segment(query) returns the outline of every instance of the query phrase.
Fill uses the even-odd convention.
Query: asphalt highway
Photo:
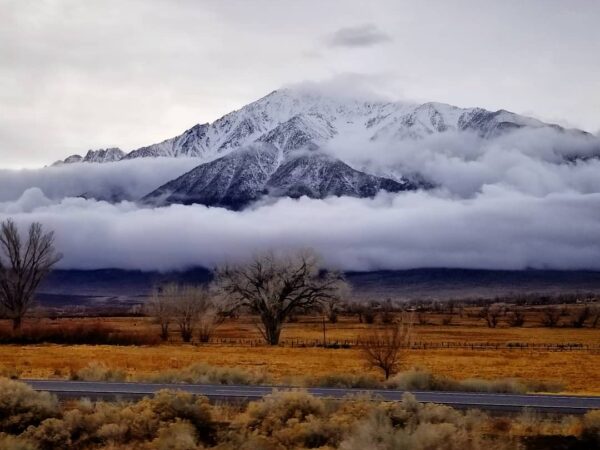
[[[274,391],[289,389],[284,387],[181,384],[136,383],[112,382],[92,382],[57,380],[22,380],[38,391],[48,391],[62,398],[91,398],[95,399],[112,398],[133,399],[153,394],[162,389],[175,389],[206,396],[212,400],[233,401],[257,400]],[[531,394],[526,395],[510,394],[454,392],[423,391],[412,391],[418,401],[443,404],[460,408],[473,408],[491,411],[518,411],[525,408],[541,412],[567,414],[582,414],[591,409],[600,409],[600,396],[578,396]],[[405,391],[389,390],[345,389],[327,388],[310,388],[305,390],[318,397],[338,399],[358,394],[369,394],[386,401],[400,401]]]

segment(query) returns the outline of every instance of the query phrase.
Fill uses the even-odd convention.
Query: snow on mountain
[[[462,108],[441,103],[417,104],[402,102],[373,101],[341,97],[299,88],[278,90],[211,123],[198,124],[178,136],[125,154],[119,149],[89,151],[84,158],[74,154],[63,162],[101,162],[154,157],[195,157],[202,163],[198,167],[148,194],[143,200],[154,204],[195,203],[240,208],[265,195],[322,198],[328,195],[373,196],[379,190],[395,191],[431,187],[432,183],[419,173],[403,173],[416,170],[398,165],[372,167],[351,157],[349,149],[394,152],[403,141],[418,144],[432,137],[465,134],[479,140],[492,141],[521,129],[557,131],[565,135],[584,136],[595,141],[593,149],[584,157],[592,157],[600,153],[600,140],[580,130],[569,130],[503,110],[493,112],[478,108]],[[576,150],[559,153],[558,158],[566,162],[583,157]],[[368,161],[371,154],[366,152],[363,159]]]
[[[182,134],[159,143],[143,147],[121,156],[125,159],[145,157],[198,157],[209,161],[255,142],[266,142],[286,151],[302,148],[316,148],[338,136],[351,135],[369,141],[392,145],[404,140],[418,140],[430,135],[449,131],[474,133],[485,139],[492,139],[508,132],[526,127],[531,128],[549,127],[569,133],[587,134],[578,130],[565,130],[558,126],[502,110],[493,112],[478,108],[461,108],[441,103],[416,104],[401,102],[369,101],[336,97],[297,88],[288,88],[275,91],[262,98],[224,116],[214,122],[195,125]],[[99,157],[95,159],[116,160]],[[90,160],[87,154],[83,161]]]
[[[210,124],[198,124],[186,131],[181,135],[164,141],[160,143],[140,148],[131,152],[124,157],[124,159],[130,159],[142,157],[193,157],[201,155],[208,151],[208,147],[205,141],[206,133]]]
[[[408,180],[396,181],[367,174],[356,170],[339,160],[318,151],[306,151],[295,153],[287,153],[272,144],[261,143],[251,145],[239,151],[230,153],[213,161],[203,164],[152,192],[142,200],[146,203],[160,206],[173,203],[193,204],[193,203],[239,209],[264,196],[287,197],[297,198],[304,195],[313,198],[323,198],[330,196],[372,197],[381,189],[394,192],[418,188]]]
[[[121,160],[125,156],[125,152],[118,148],[106,148],[108,149],[93,150],[89,150],[84,158],[83,157],[83,162],[94,162],[98,163],[113,162]]]
[[[89,150],[84,157],[76,154],[70,156],[63,160],[56,161],[53,165],[54,166],[65,164],[70,164],[82,162],[99,163],[113,162],[121,160],[127,154],[119,148],[106,148],[108,149]]]
[[[69,156],[63,160],[59,160],[53,163],[52,166],[59,166],[65,164],[71,164],[80,162],[84,159],[81,155],[75,154]]]

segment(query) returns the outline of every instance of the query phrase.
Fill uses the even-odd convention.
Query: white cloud
[[[86,192],[106,196],[117,190],[133,201],[198,164],[198,159],[142,159],[105,164],[80,164],[25,171],[0,171],[0,220],[11,216],[22,226],[39,220],[46,228],[56,230],[58,248],[65,256],[60,267],[89,269],[106,267],[167,270],[199,265],[210,267],[223,262],[245,258],[257,251],[312,247],[322,254],[327,264],[347,270],[397,269],[421,267],[513,268],[600,269],[600,159],[594,158],[566,163],[565,158],[577,153],[589,156],[598,151],[598,142],[584,136],[572,136],[551,130],[534,130],[515,133],[489,142],[472,135],[447,133],[389,148],[366,142],[361,136],[346,136],[335,139],[327,150],[377,172],[419,173],[442,187],[428,192],[382,194],[373,199],[331,198],[324,200],[269,199],[239,213],[215,207],[175,205],[159,209],[145,208],[128,201],[113,205],[102,201],[69,198]]]
[[[367,47],[388,42],[392,40],[390,36],[381,30],[374,24],[366,24],[358,26],[341,28],[328,37],[327,41],[330,46],[355,48],[362,47]]]
[[[457,267],[506,269],[541,268],[566,269],[600,269],[600,194],[558,193],[537,197],[499,186],[492,186],[470,199],[458,199],[437,193],[415,192],[391,195],[383,194],[373,199],[331,198],[325,200],[285,199],[241,212],[235,212],[219,208],[174,205],[166,208],[144,209],[127,202],[115,205],[77,198],[52,202],[33,189],[28,191],[18,201],[0,204],[0,219],[11,216],[23,227],[35,219],[56,232],[57,244],[64,257],[60,267],[87,269],[108,267],[167,270],[199,265],[210,267],[228,261],[239,260],[269,248],[278,250],[311,247],[321,252],[329,266],[349,270],[395,269],[422,267]]]
[[[193,158],[144,158],[103,164],[93,163],[67,164],[55,167],[48,167],[40,169],[30,169],[16,170],[0,169],[0,202],[15,200],[21,196],[27,189],[35,187],[41,189],[45,195],[52,199],[61,199],[65,197],[75,197],[83,195],[104,199],[109,198],[115,194],[129,200],[136,200],[152,191],[163,184],[190,170],[200,162]]]

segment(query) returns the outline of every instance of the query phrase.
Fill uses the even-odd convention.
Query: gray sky
[[[332,80],[350,88],[368,88],[395,99],[432,100],[458,105],[506,109],[593,132],[600,131],[600,2],[591,0],[467,1],[268,1],[200,1],[0,0],[0,167],[40,166],[73,153],[115,145],[128,150],[173,136],[196,123],[211,121],[281,86],[307,80]]]

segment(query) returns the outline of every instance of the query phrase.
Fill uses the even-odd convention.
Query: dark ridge
[[[442,300],[462,298],[466,299],[527,294],[537,294],[553,296],[570,293],[600,293],[600,272],[590,271],[527,270],[515,271],[463,269],[413,269],[396,271],[348,272],[346,276],[357,296],[378,300],[383,298],[406,299],[437,299]],[[211,272],[203,267],[180,271],[164,272],[114,269],[92,270],[59,270],[52,272],[39,289],[38,300],[43,306],[136,304],[143,302],[154,286],[168,282],[199,284],[211,281]]]

